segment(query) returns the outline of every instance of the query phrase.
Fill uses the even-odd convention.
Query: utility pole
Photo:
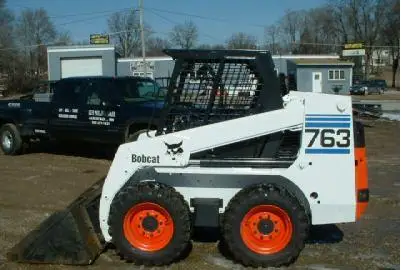
[[[144,75],[146,78],[147,74],[146,56],[145,54],[145,44],[144,31],[143,14],[143,0],[139,0],[140,21],[141,38],[142,48],[143,65],[143,69]]]

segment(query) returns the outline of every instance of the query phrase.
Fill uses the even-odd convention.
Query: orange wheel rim
[[[243,242],[248,248],[256,253],[265,255],[277,253],[285,248],[291,240],[292,234],[292,223],[288,214],[282,208],[272,205],[259,205],[248,211],[242,220],[240,227],[240,231]]]
[[[170,215],[166,209],[157,204],[145,202],[147,203],[141,203],[134,206],[126,213],[123,225],[124,234],[129,243],[136,248],[145,251],[157,251],[163,249],[172,239],[174,232],[174,223]]]

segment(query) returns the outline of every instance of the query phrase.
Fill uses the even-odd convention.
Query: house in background
[[[313,92],[333,94],[348,94],[350,86],[352,86],[352,75],[354,63],[337,59],[296,59],[291,61],[287,64],[289,70],[295,74],[297,85],[297,90],[305,92]]]

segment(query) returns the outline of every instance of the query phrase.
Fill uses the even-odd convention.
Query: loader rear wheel
[[[261,184],[250,188],[243,189],[232,199],[228,205],[224,215],[223,226],[223,235],[227,246],[236,260],[247,266],[260,267],[278,267],[291,264],[296,259],[303,248],[309,229],[309,219],[303,207],[299,204],[298,200],[285,190],[274,186],[274,185]]]
[[[171,187],[155,182],[143,182],[141,183],[134,183],[126,185],[115,197],[111,206],[109,222],[110,230],[110,234],[117,249],[123,259],[133,262],[138,265],[144,265],[148,266],[157,265],[165,265],[170,263],[179,258],[182,253],[187,247],[190,241],[191,233],[190,213],[188,205],[182,196]]]

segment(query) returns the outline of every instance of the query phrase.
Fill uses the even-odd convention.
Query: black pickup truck
[[[34,140],[82,141],[117,145],[129,141],[135,140],[138,134],[149,127],[154,130],[163,105],[165,93],[153,79],[140,77],[77,77],[61,79],[53,84],[51,93],[41,93],[11,100],[0,100],[0,143],[2,151],[7,155],[13,155],[20,154],[27,142]]]

